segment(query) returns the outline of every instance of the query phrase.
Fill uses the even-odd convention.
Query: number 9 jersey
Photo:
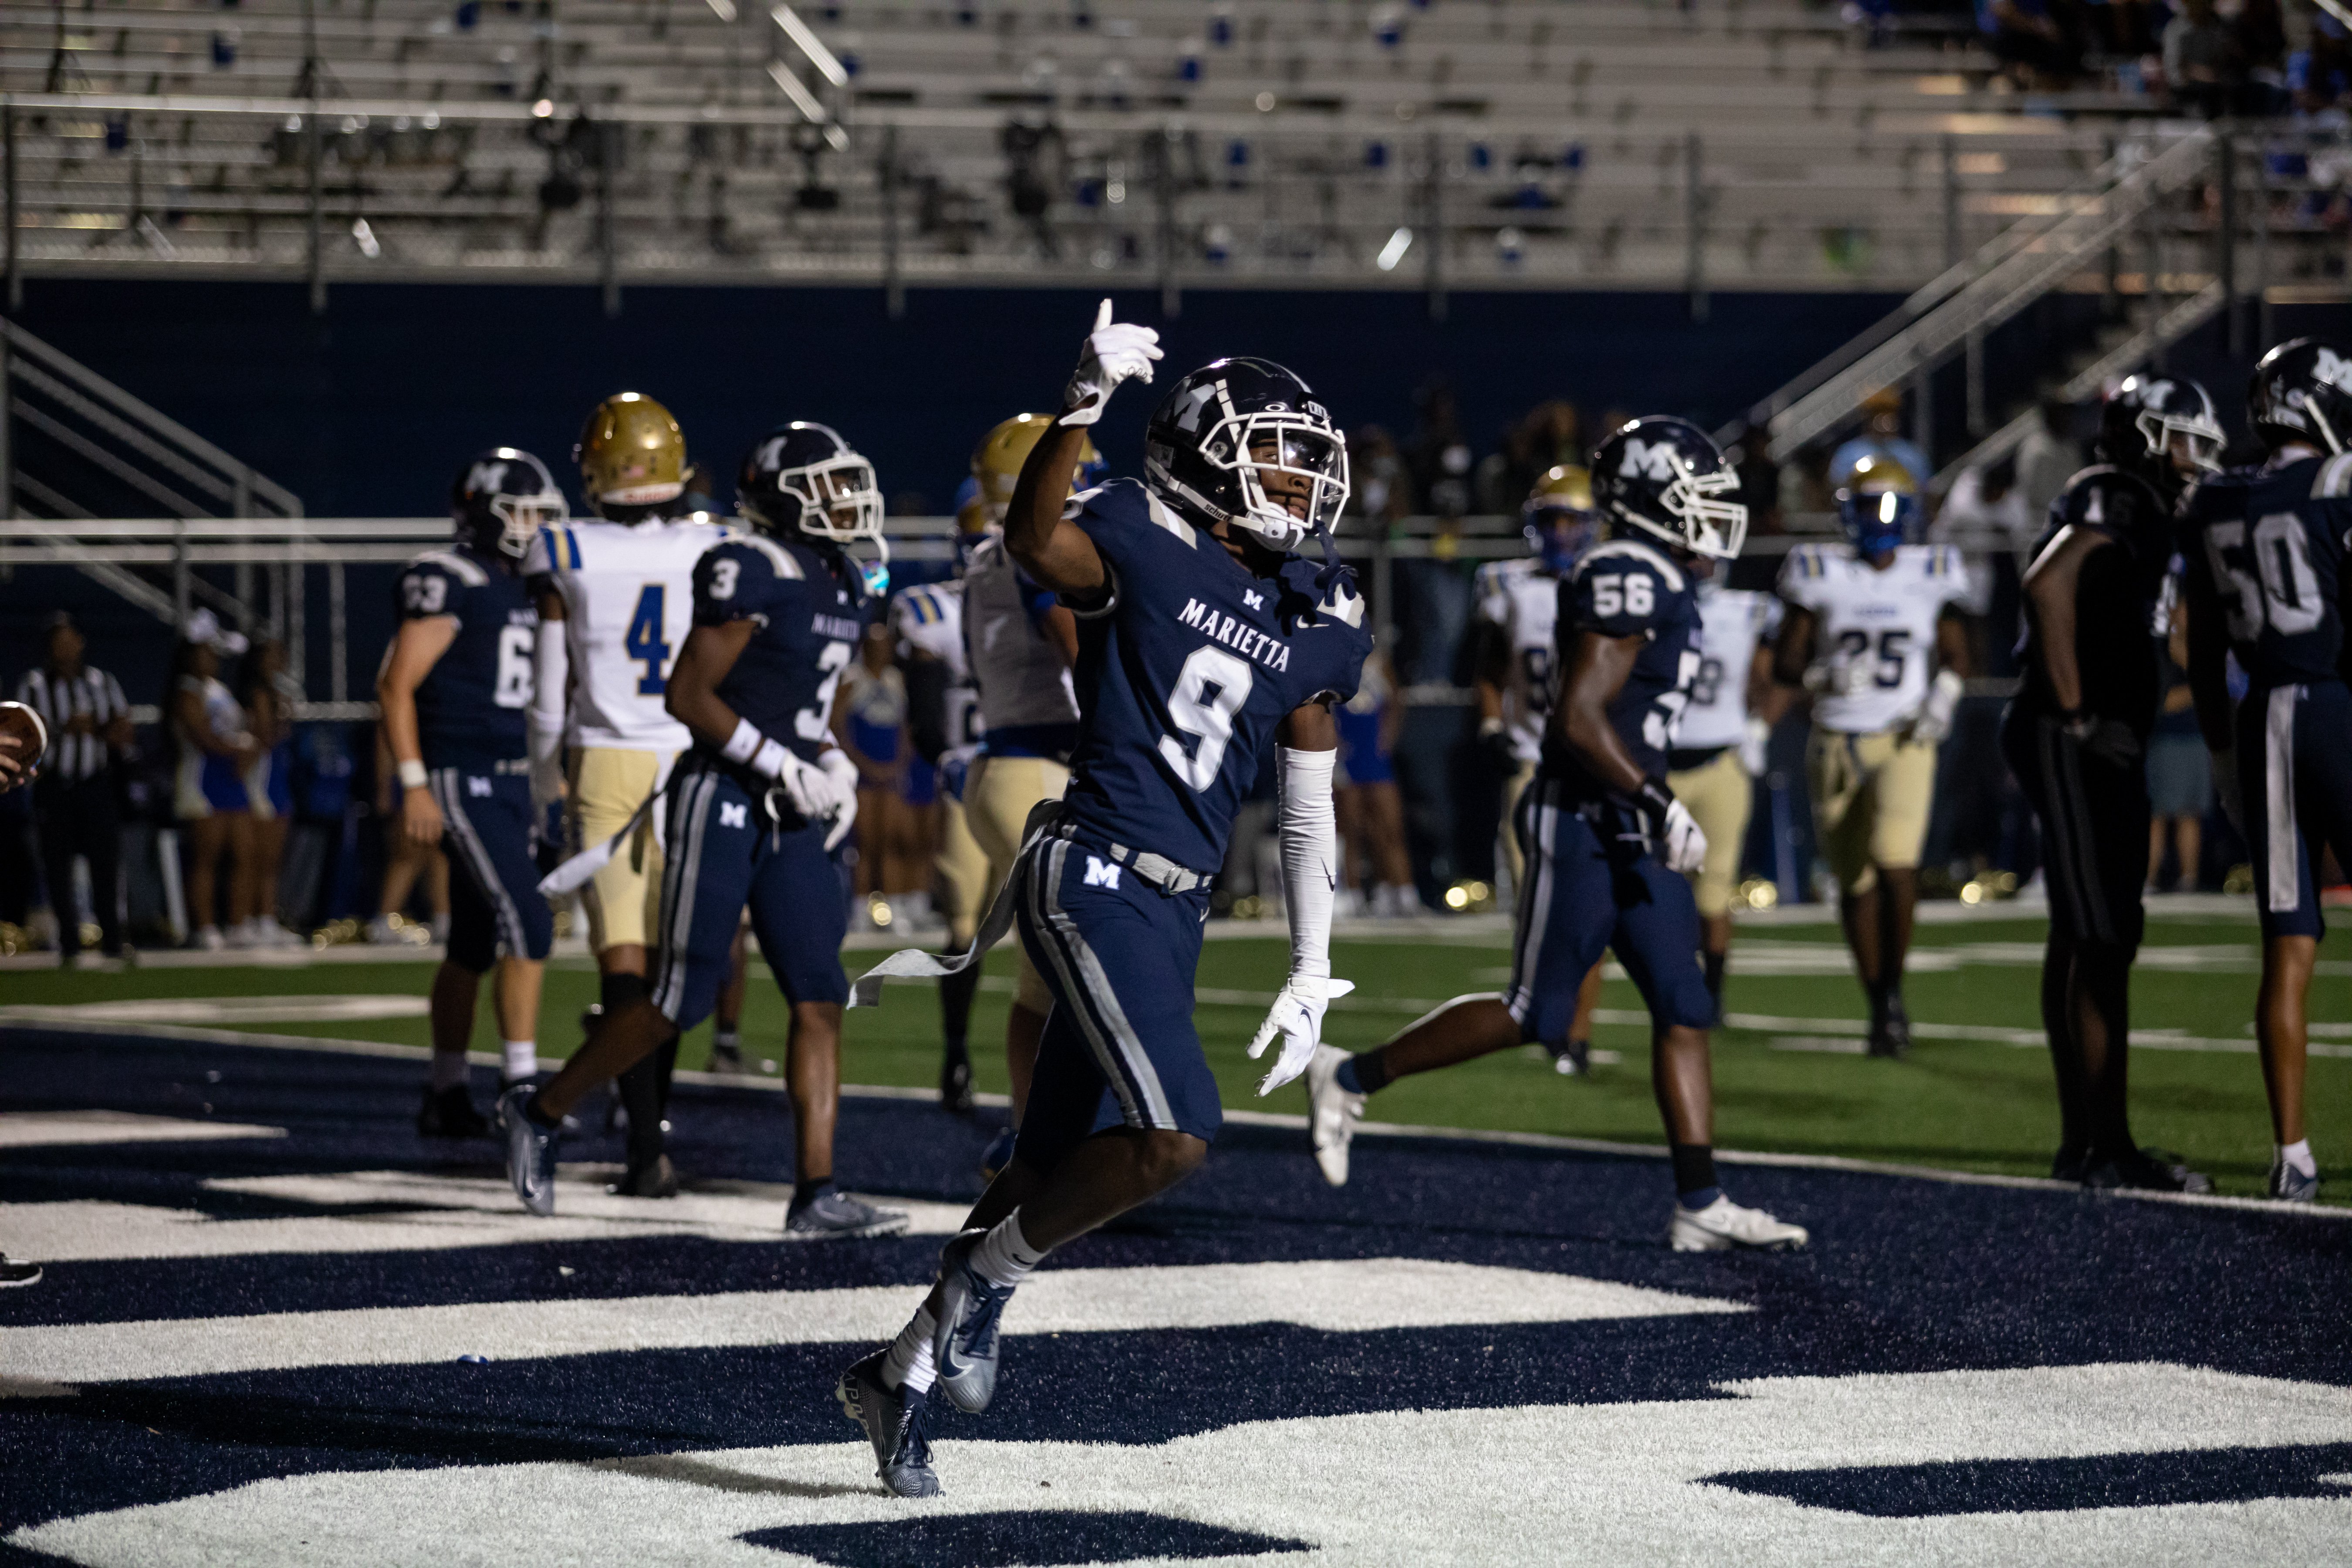
[[[1947,605],[1966,602],[1970,591],[1968,571],[1958,550],[1941,544],[1899,546],[1885,569],[1874,569],[1845,544],[1805,544],[1789,552],[1776,588],[1786,602],[1817,616],[1814,658],[1827,661],[1838,676],[1816,697],[1812,719],[1819,728],[1843,734],[1869,734],[1889,731],[1919,710],[1928,693],[1938,618]]]
[[[1664,553],[1637,540],[1618,537],[1589,550],[1559,586],[1559,651],[1555,662],[1556,680],[1566,680],[1573,667],[1576,638],[1586,630],[1613,640],[1639,637],[1646,640],[1619,692],[1607,710],[1612,727],[1648,778],[1663,780],[1701,663],[1701,617],[1691,577]],[[1545,773],[1571,783],[1570,794],[1583,799],[1600,799],[1607,791],[1587,773],[1554,730],[1547,735]]]
[[[539,617],[520,577],[466,546],[424,552],[407,563],[395,587],[395,611],[402,621],[449,617],[458,624],[456,637],[416,688],[415,700],[423,759],[428,768],[485,771],[527,755],[525,716],[533,689],[533,650]]]
[[[1110,599],[1096,608],[1074,605],[1080,637],[1076,675],[1081,722],[1064,821],[1105,842],[1157,853],[1205,877],[1223,864],[1234,811],[1255,784],[1264,749],[1290,711],[1320,697],[1344,702],[1354,694],[1373,640],[1362,625],[1365,605],[1348,570],[1330,573],[1292,554],[1269,576],[1254,576],[1214,539],[1179,519],[1136,480],[1121,479],[1072,499],[1075,521],[1095,542],[1109,576]]]

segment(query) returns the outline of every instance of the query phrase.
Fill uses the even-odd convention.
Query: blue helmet
[[[476,456],[459,473],[451,489],[451,510],[457,538],[487,554],[499,553],[520,562],[540,528],[566,521],[567,503],[544,464],[532,454],[509,447],[498,447]]]
[[[1875,453],[1859,458],[1837,496],[1841,522],[1857,555],[1871,561],[1881,559],[1918,536],[1924,518],[1913,476],[1900,464]]]
[[[1634,528],[1699,556],[1727,560],[1739,554],[1748,527],[1748,508],[1738,499],[1739,480],[1710,437],[1688,421],[1672,416],[1651,416],[1631,420],[1608,437],[1593,454],[1591,484],[1596,509],[1618,529]]]

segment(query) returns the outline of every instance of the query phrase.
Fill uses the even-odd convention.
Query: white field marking
[[[314,1366],[429,1363],[473,1353],[501,1361],[663,1349],[873,1342],[894,1335],[921,1295],[919,1287],[895,1286],[566,1300],[528,1300],[109,1323],[0,1328],[0,1361],[14,1375],[72,1384]],[[1004,1319],[1004,1332],[1014,1335],[1192,1329],[1280,1321],[1335,1332],[1467,1324],[1543,1323],[1753,1310],[1748,1305],[1572,1276],[1431,1260],[1378,1258],[1041,1271],[1026,1283]]]
[[[622,1173],[620,1166],[581,1164],[562,1168],[557,1215],[545,1219],[522,1211],[504,1179],[383,1172],[214,1179],[206,1189],[334,1208],[368,1206],[372,1213],[228,1219],[188,1209],[83,1200],[0,1205],[0,1233],[16,1255],[50,1262],[400,1251],[678,1236],[724,1242],[781,1245],[782,1220],[793,1188],[787,1184],[705,1182],[668,1201],[620,1197],[604,1189]],[[958,1231],[970,1205],[866,1195],[870,1201],[909,1214],[908,1234],[947,1236]]]
[[[2352,1441],[2352,1414],[2340,1389],[2155,1363],[2018,1370],[1757,1380],[1725,1387],[1727,1397],[1489,1409],[1402,1410],[1245,1423],[1154,1445],[1008,1442],[933,1435],[933,1456],[946,1496],[920,1504],[887,1497],[874,1479],[872,1449],[845,1423],[836,1443],[558,1462],[310,1473],[17,1529],[8,1543],[80,1563],[197,1568],[230,1562],[267,1568],[332,1562],[442,1568],[457,1542],[467,1561],[761,1568],[781,1559],[740,1538],[760,1530],[1052,1510],[1141,1510],[1311,1544],[1318,1562],[1373,1568],[1429,1564],[1841,1563],[1992,1568],[2009,1565],[2338,1562],[2352,1522],[2352,1498],[2272,1499],[2221,1504],[1879,1519],[1710,1484],[1713,1475]],[[1377,1501],[1366,1504],[1367,1470],[1380,1477]]]
[[[230,1025],[300,1021],[351,1022],[427,1016],[430,1002],[422,995],[320,994],[305,995],[126,999],[59,1005],[28,1005],[0,1007],[0,1021],[40,1024],[66,1020],[107,1023]]]
[[[1857,1037],[1784,1036],[1770,1037],[1767,1047],[1774,1051],[1864,1056],[1867,1048],[1865,1040]]]
[[[288,1136],[283,1128],[92,1110],[84,1110],[0,1112],[0,1149],[245,1139],[274,1139]]]

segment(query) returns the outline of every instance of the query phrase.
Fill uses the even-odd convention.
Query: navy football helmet
[[[566,501],[544,464],[530,453],[501,446],[475,457],[458,474],[452,489],[451,510],[457,538],[485,553],[502,554],[518,561],[525,555],[534,535],[542,527],[562,522],[569,516]]]
[[[2144,374],[2131,376],[2116,388],[2103,407],[2097,446],[2101,460],[2153,484],[2161,494],[2171,495],[2196,474],[2218,472],[2226,438],[2211,397],[2200,384],[2184,377]]]
[[[828,426],[798,421],[777,427],[755,443],[742,460],[738,478],[737,509],[765,532],[780,535],[795,534],[840,545],[870,540],[887,560],[887,548],[882,533],[883,502],[872,465]]]
[[[1607,437],[1594,452],[1590,479],[1595,507],[1619,529],[1634,528],[1695,554],[1718,559],[1735,558],[1742,548],[1748,525],[1748,508],[1735,498],[1740,482],[1711,438],[1688,421],[1671,416],[1651,416],[1631,420]]]
[[[1228,521],[1249,531],[1275,550],[1288,552],[1315,532],[1328,532],[1350,493],[1346,443],[1307,384],[1280,365],[1255,358],[1227,358],[1205,365],[1178,381],[1147,424],[1146,480],[1163,503],[1199,527]],[[1303,497],[1303,514],[1291,510],[1284,497]],[[1285,476],[1276,494],[1268,490],[1268,475]]]
[[[1836,494],[1842,525],[1857,554],[1866,561],[1876,562],[1917,537],[1925,522],[1915,479],[1904,466],[1882,455],[1869,454],[1856,461],[1846,483]]]
[[[2272,451],[2293,442],[2306,443],[2332,454],[2345,452],[2352,439],[2352,358],[2316,339],[2302,338],[2281,343],[2263,355],[2252,374],[2247,395],[2249,422],[2257,437]]]

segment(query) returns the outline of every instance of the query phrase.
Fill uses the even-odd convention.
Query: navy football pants
[[[2283,935],[2321,936],[2324,927],[2315,874],[2322,844],[2333,847],[2340,864],[2352,868],[2352,694],[2339,679],[2249,690],[2236,713],[2236,756],[2261,927],[2265,937]]]
[[[534,854],[533,816],[527,777],[513,773],[484,773],[458,768],[432,769],[427,783],[445,819],[444,852],[457,869],[450,883],[449,960],[477,975],[490,970],[500,953],[541,962],[549,955],[553,937],[552,910],[536,888],[541,876]]]

